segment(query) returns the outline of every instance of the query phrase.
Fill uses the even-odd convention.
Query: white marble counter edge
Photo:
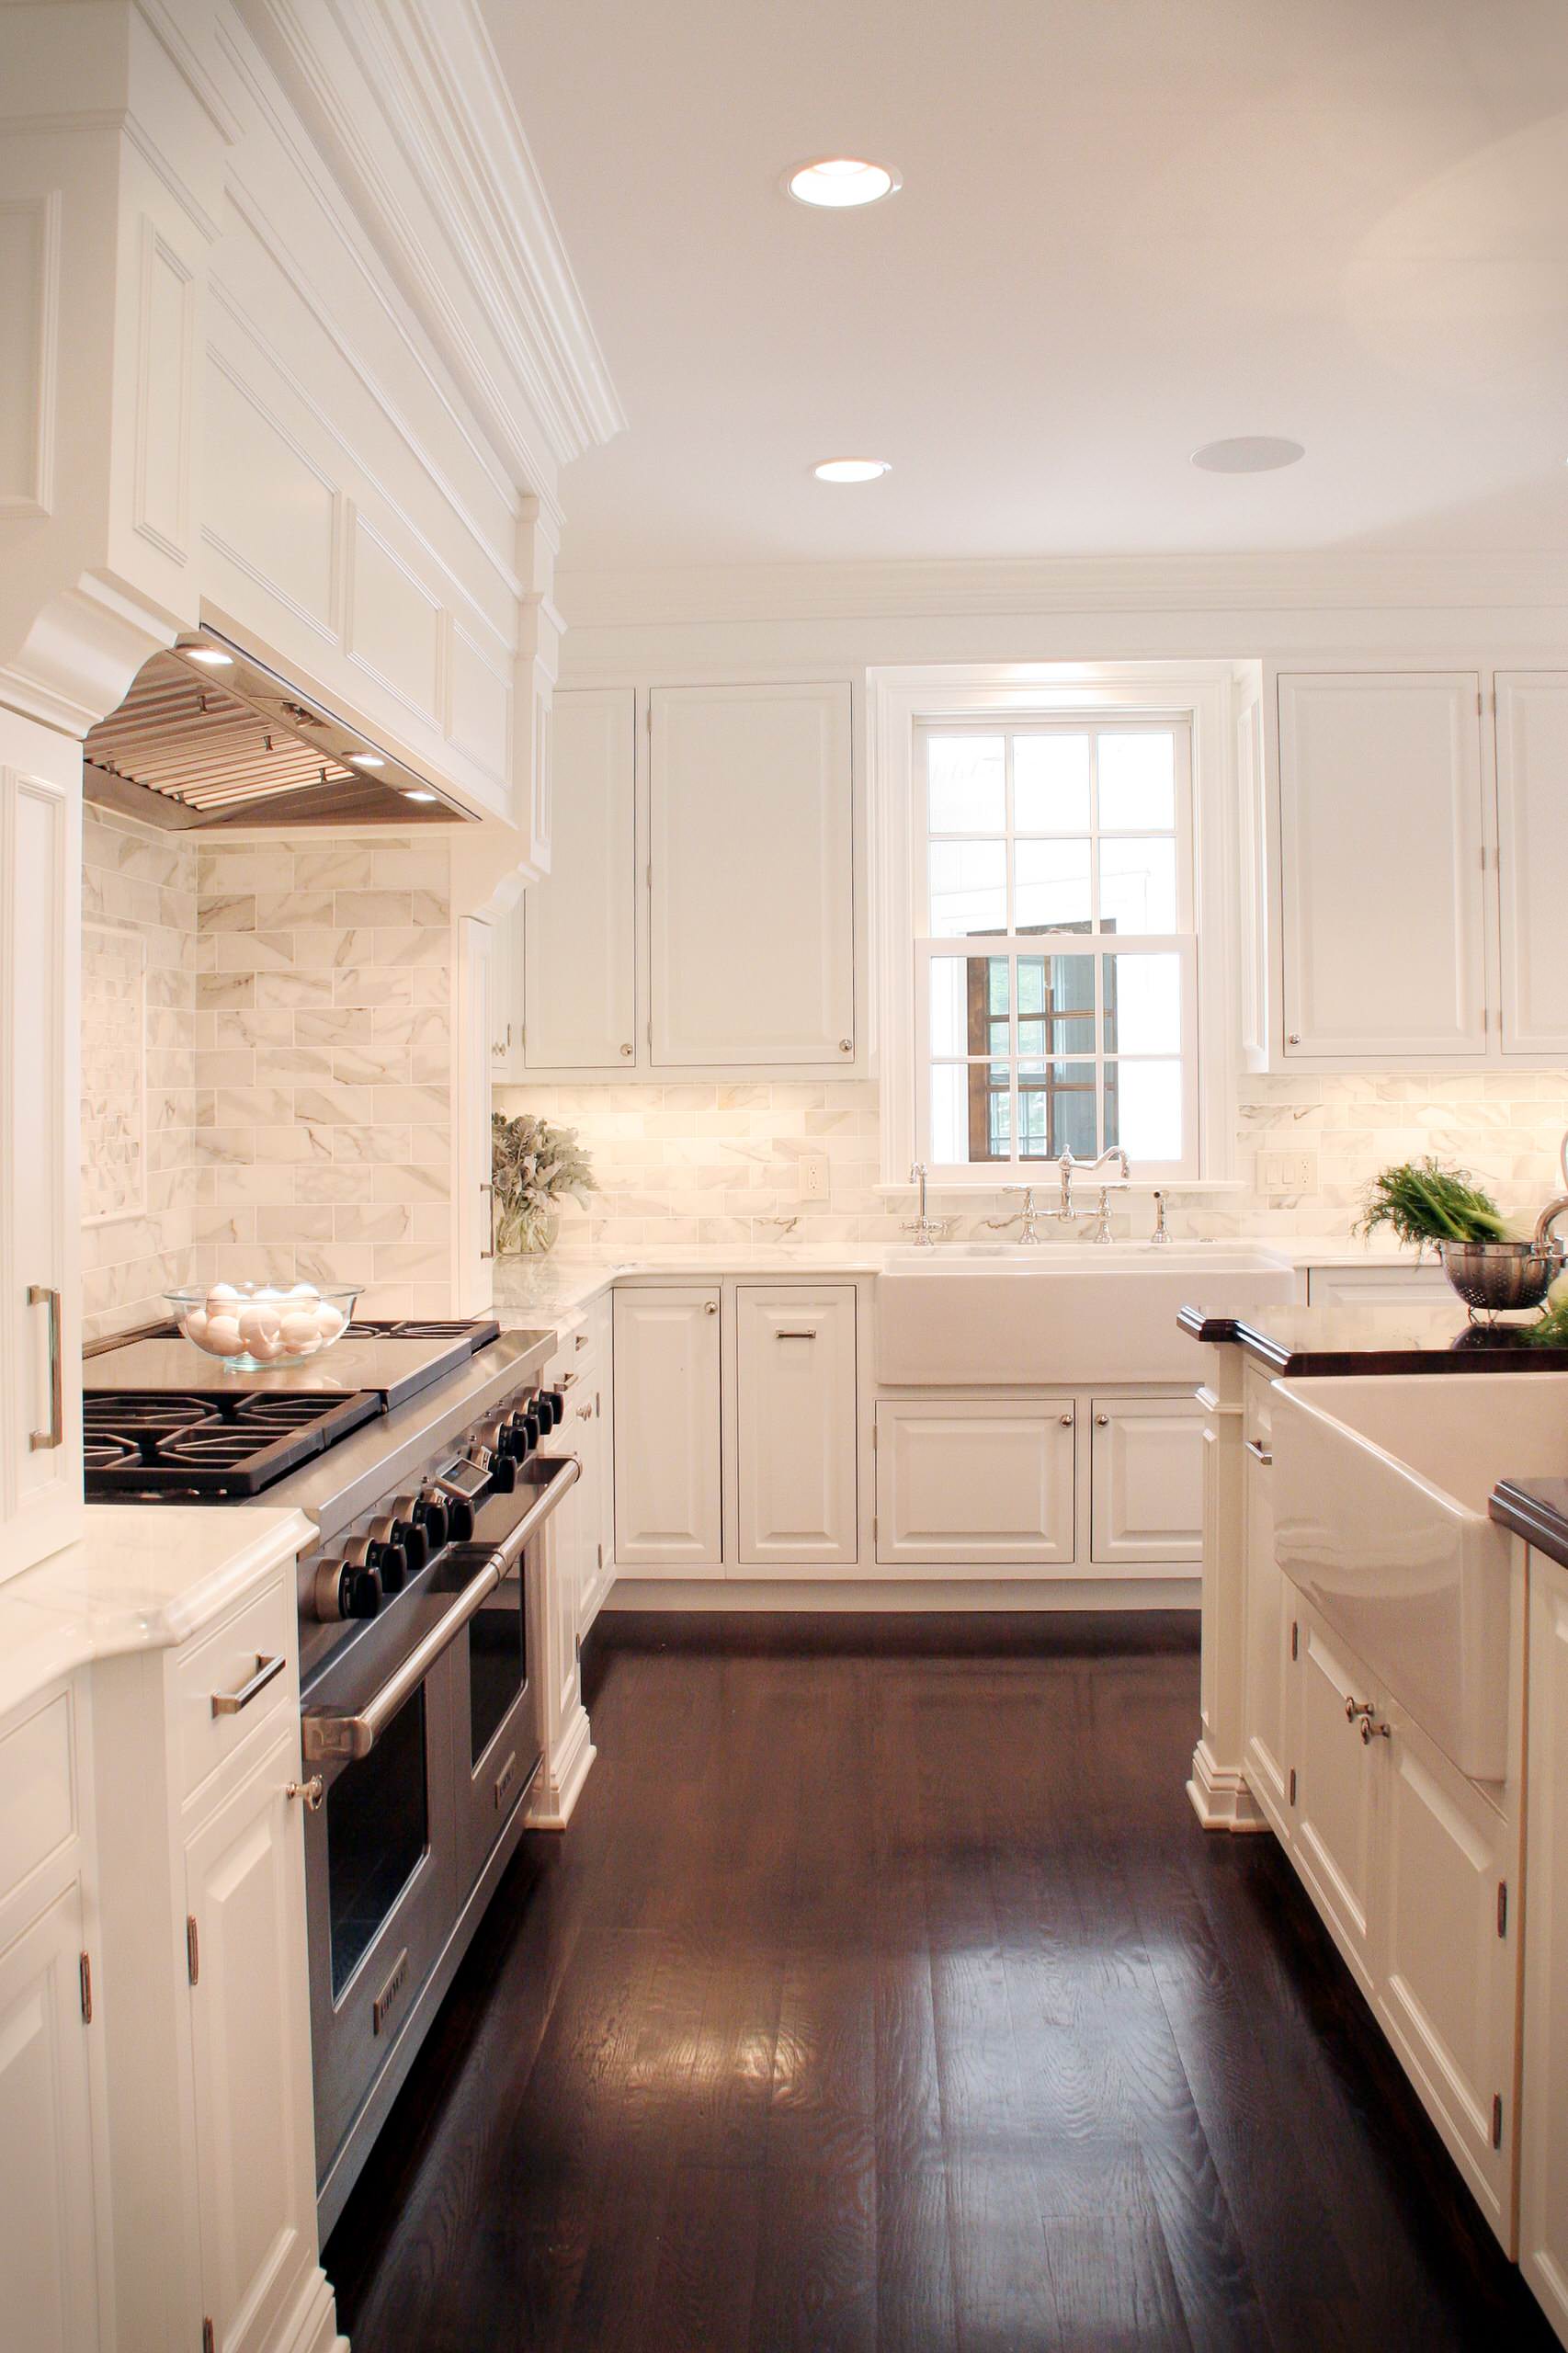
[[[112,1505],[88,1506],[85,1537],[0,1586],[0,1716],[56,1680],[95,1661],[137,1651],[177,1647],[211,1622],[268,1571],[293,1558],[315,1539],[311,1522],[297,1510]]]

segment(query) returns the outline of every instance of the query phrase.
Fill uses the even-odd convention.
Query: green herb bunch
[[[1386,1223],[1403,1242],[1493,1242],[1517,1238],[1490,1196],[1473,1184],[1467,1171],[1444,1167],[1431,1156],[1420,1162],[1409,1162],[1381,1170],[1370,1185],[1357,1230],[1369,1234]]]
[[[567,1196],[582,1203],[598,1188],[575,1130],[559,1128],[532,1114],[523,1113],[510,1119],[498,1112],[493,1114],[493,1180],[497,1217],[496,1246],[503,1252],[537,1246],[543,1222],[554,1203]]]

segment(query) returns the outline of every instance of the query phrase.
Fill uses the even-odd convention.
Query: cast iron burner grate
[[[469,1338],[476,1350],[499,1337],[500,1325],[495,1321],[465,1318],[448,1320],[434,1319],[369,1320],[357,1318],[349,1323],[345,1337],[443,1340]]]
[[[245,1498],[257,1494],[381,1412],[382,1400],[372,1391],[335,1399],[302,1394],[195,1392],[90,1393],[84,1398],[84,1456],[88,1497]]]

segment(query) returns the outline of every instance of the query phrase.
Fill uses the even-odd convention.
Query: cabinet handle
[[[1358,1702],[1352,1695],[1347,1695],[1345,1703],[1345,1712],[1347,1722],[1354,1722],[1358,1719],[1364,1721],[1372,1717],[1376,1711],[1372,1702]]]
[[[300,1799],[310,1812],[313,1813],[319,1810],[324,1800],[324,1783],[323,1776],[317,1773],[302,1783],[291,1780],[286,1784],[285,1795],[289,1800]]]
[[[1070,1414],[1062,1414],[1059,1418],[1062,1427],[1071,1428],[1074,1425],[1074,1415]]]
[[[575,1410],[578,1417],[586,1420],[594,1417],[594,1408],[590,1404],[578,1406]]]
[[[1248,1438],[1244,1441],[1245,1448],[1263,1467],[1271,1467],[1274,1460],[1272,1452],[1264,1446],[1261,1441],[1255,1438]]]
[[[257,1654],[254,1672],[235,1691],[211,1694],[211,1713],[214,1718],[237,1714],[251,1703],[267,1686],[284,1671],[285,1660],[283,1654],[269,1657]]]
[[[580,1379],[580,1372],[571,1370],[560,1374],[552,1385],[562,1391],[567,1390]]]
[[[704,1302],[704,1313],[710,1316],[716,1315],[719,1312],[718,1302],[711,1301]]]
[[[1289,1033],[1287,1040],[1288,1044],[1298,1047],[1301,1042],[1301,1033]]]
[[[1392,1729],[1388,1722],[1377,1720],[1369,1707],[1360,1717],[1359,1727],[1360,1737],[1364,1745],[1369,1745],[1375,1735],[1392,1739]]]
[[[1096,1414],[1095,1420],[1096,1426],[1103,1428],[1110,1426],[1110,1416],[1107,1414]]]
[[[619,1051],[622,1058],[630,1058],[633,1056],[634,1049],[631,1043],[624,1043],[619,1047]]]
[[[489,1231],[490,1247],[479,1253],[481,1262],[494,1259],[495,1256],[494,1240],[494,1193],[493,1184],[482,1182],[479,1188],[483,1194],[488,1196],[489,1207]]]
[[[839,1052],[846,1054],[853,1053],[854,1048],[852,1039],[846,1038],[839,1040]]]
[[[779,1341],[795,1340],[812,1341],[818,1336],[815,1328],[788,1329],[780,1328],[776,1333],[776,1339]]]
[[[57,1449],[63,1444],[63,1404],[62,1333],[62,1296],[59,1289],[29,1284],[27,1294],[28,1306],[47,1305],[49,1314],[49,1329],[51,1417],[48,1430],[29,1433],[28,1444],[30,1451]]]

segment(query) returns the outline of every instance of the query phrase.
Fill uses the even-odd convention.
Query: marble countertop
[[[1401,1304],[1308,1307],[1269,1305],[1235,1316],[1205,1317],[1199,1306],[1183,1310],[1178,1321],[1195,1338],[1212,1344],[1236,1344],[1273,1374],[1298,1377],[1372,1374],[1390,1375],[1568,1370],[1568,1347],[1540,1346],[1528,1338],[1528,1324],[1471,1325],[1460,1302],[1421,1296]]]
[[[84,1538],[0,1586],[0,1715],[59,1677],[98,1658],[182,1644],[216,1617],[255,1580],[314,1540],[314,1529],[300,1511],[260,1507],[226,1510],[199,1506],[89,1505]]]

